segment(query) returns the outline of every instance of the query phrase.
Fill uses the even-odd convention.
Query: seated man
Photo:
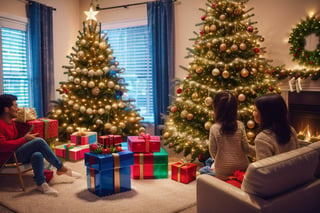
[[[24,163],[31,163],[33,169],[34,175],[34,179],[37,185],[37,189],[43,193],[57,196],[58,192],[54,189],[50,187],[46,181],[44,173],[44,158],[55,167],[57,168],[56,175],[66,175],[78,178],[81,176],[79,173],[73,171],[69,168],[65,167],[52,151],[44,139],[37,137],[37,133],[33,133],[27,132],[23,137],[19,137],[19,133],[15,126],[13,119],[17,117],[18,106],[16,101],[18,97],[8,94],[4,94],[0,96],[0,152],[9,154],[10,155],[2,154],[0,156],[0,162],[3,162],[8,159],[13,152],[16,152],[16,155],[19,162]],[[13,160],[10,158],[9,162]]]

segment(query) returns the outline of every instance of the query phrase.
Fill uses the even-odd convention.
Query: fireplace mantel
[[[320,79],[316,80],[312,80],[309,78],[305,79],[301,79],[301,83],[302,91],[316,91],[314,92],[320,91]],[[281,81],[278,85],[280,87],[282,92],[288,92],[290,91],[289,82],[290,79],[287,78],[287,79]],[[296,92],[296,90],[292,91],[295,92]]]

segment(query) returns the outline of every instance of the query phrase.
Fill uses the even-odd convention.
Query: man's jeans
[[[39,185],[40,185],[46,181],[46,179],[44,173],[44,158],[55,167],[59,170],[62,166],[62,162],[58,159],[49,146],[45,140],[41,138],[36,138],[32,140],[27,142],[15,150],[18,161],[22,163],[31,163],[33,170],[34,174],[34,178],[38,186]],[[13,162],[13,159],[10,159],[11,162]]]

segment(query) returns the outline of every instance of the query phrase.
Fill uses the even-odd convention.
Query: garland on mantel
[[[274,67],[271,71],[269,71],[272,75],[276,76],[279,80],[283,80],[289,77],[289,78],[293,78],[298,79],[298,78],[302,79],[306,79],[309,78],[312,80],[318,80],[320,77],[320,68],[316,70],[306,69],[307,68],[301,69],[286,69],[280,66],[276,66],[278,67]]]

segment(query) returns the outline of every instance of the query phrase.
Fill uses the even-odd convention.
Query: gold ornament
[[[212,125],[213,124],[209,121],[207,121],[204,125],[205,129],[209,131]]]
[[[251,74],[254,75],[258,74],[257,73],[257,69],[253,68],[251,70]]]
[[[203,68],[201,67],[197,67],[196,72],[199,74],[203,73]]]
[[[102,125],[103,123],[103,121],[99,119],[97,119],[96,122],[97,125]]]
[[[241,43],[240,46],[241,51],[242,50],[246,50],[247,49],[247,45],[245,43]]]
[[[115,84],[114,82],[110,80],[110,82],[109,80],[107,84],[108,88],[112,89],[110,88],[112,88],[116,85]]]
[[[207,53],[207,57],[210,58],[211,58],[215,55],[214,54],[210,49]]]
[[[244,67],[241,71],[241,75],[244,79],[245,78],[249,76],[249,71],[245,68]]]
[[[106,123],[104,126],[104,127],[106,130],[111,128],[112,127],[111,123]]]
[[[164,132],[163,136],[165,139],[169,138],[170,134],[169,132]]]
[[[214,68],[211,73],[212,73],[213,76],[217,76],[220,75],[220,70],[218,68]]]
[[[84,106],[80,106],[80,111],[81,113],[85,113],[86,111],[86,107]]]
[[[198,93],[196,92],[195,91],[192,95],[192,100],[194,101],[198,101],[199,97]]]
[[[187,120],[192,120],[194,116],[192,113],[188,113],[187,116]]]
[[[241,102],[245,101],[246,97],[244,94],[239,94],[238,99],[240,102]]]
[[[212,24],[210,27],[210,31],[212,32],[216,31],[217,28],[216,25]]]
[[[238,50],[238,46],[235,44],[234,43],[231,47],[231,51],[232,51],[234,52]]]
[[[250,131],[248,132],[247,133],[247,137],[250,139],[254,137],[256,135],[252,132]]]
[[[227,47],[228,46],[224,43],[223,42],[220,46],[220,51],[225,51]]]
[[[83,51],[79,51],[77,54],[78,57],[81,58],[85,56],[83,55],[85,55]]]
[[[112,134],[116,134],[118,130],[118,129],[116,126],[112,126],[110,129],[110,131]]]
[[[207,25],[204,26],[204,30],[207,34],[210,30],[210,27]]]
[[[86,46],[86,40],[85,39],[81,39],[80,44],[84,46],[85,44]]]
[[[106,74],[110,72],[110,68],[106,66],[104,67],[103,68],[103,72]]]
[[[230,14],[233,13],[233,8],[229,7],[227,7],[226,10],[226,12]]]
[[[229,78],[230,74],[227,70],[224,70],[222,73],[222,77],[225,79]]]
[[[103,50],[104,49],[106,49],[107,45],[105,41],[103,41],[99,43],[99,48]]]
[[[68,126],[66,129],[67,133],[71,134],[72,133],[74,132],[74,128],[72,126]]]
[[[253,128],[255,127],[255,122],[253,120],[249,120],[247,123],[248,128],[252,129]]]
[[[184,110],[180,113],[180,117],[182,118],[186,118],[188,114],[188,111]]]
[[[90,115],[94,112],[93,111],[91,108],[88,108],[86,111],[87,114]]]
[[[213,102],[213,99],[211,97],[207,97],[205,100],[205,105],[207,106],[211,106]]]
[[[221,14],[219,18],[222,22],[223,21],[226,19],[226,15],[222,14]]]
[[[75,103],[73,106],[74,111],[75,110],[79,110],[80,107],[79,104]]]
[[[81,71],[81,72],[83,75],[87,75],[88,73],[88,69],[87,68],[83,68]]]
[[[103,115],[105,113],[105,109],[101,108],[98,109],[98,114]]]

